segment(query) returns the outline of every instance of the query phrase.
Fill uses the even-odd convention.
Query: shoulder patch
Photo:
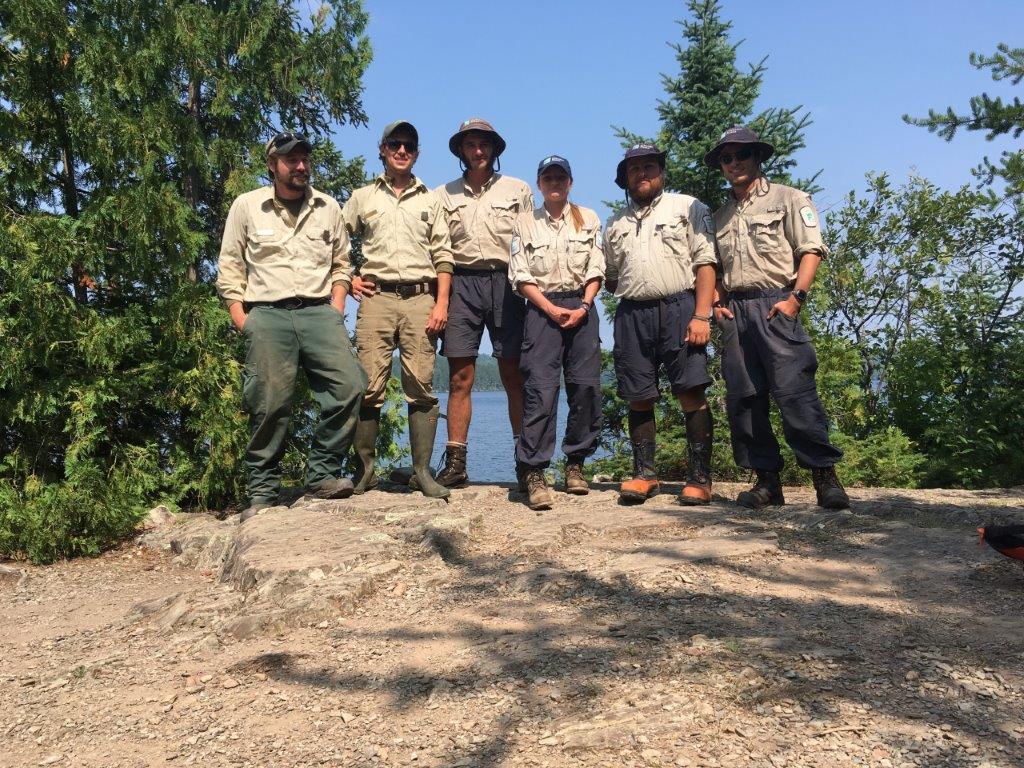
[[[515,233],[511,241],[510,251],[512,256],[516,256],[520,252],[521,248],[521,239],[519,235]]]
[[[801,218],[805,226],[810,227],[817,227],[818,225],[817,217],[813,207],[806,205],[801,207],[799,211]]]
[[[601,248],[603,247],[603,233],[600,227],[598,227],[595,232],[595,243],[596,247]]]
[[[704,214],[703,221],[707,232],[714,233],[716,229],[713,216],[710,211]]]

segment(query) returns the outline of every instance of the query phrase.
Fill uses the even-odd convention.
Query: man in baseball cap
[[[281,483],[280,460],[284,454],[298,369],[303,369],[320,411],[307,462],[306,493],[319,498],[342,498],[353,493],[353,483],[342,475],[342,462],[350,447],[366,381],[348,342],[343,316],[346,295],[351,284],[350,243],[338,201],[310,186],[310,142],[299,133],[285,132],[275,135],[264,147],[271,184],[238,197],[229,210],[220,251],[217,288],[237,330],[247,339],[242,391],[243,408],[249,416],[251,437],[245,453],[248,476],[249,507],[242,513],[242,521],[277,503]]]
[[[776,402],[782,417],[785,437],[801,466],[811,470],[819,505],[832,509],[847,509],[850,501],[833,468],[843,455],[828,438],[828,420],[817,392],[815,378],[817,360],[811,341],[798,316],[807,300],[818,266],[829,250],[822,240],[818,214],[809,196],[800,190],[769,181],[762,173],[761,163],[772,155],[775,149],[746,126],[728,128],[703,159],[709,167],[720,169],[731,187],[731,196],[714,214],[721,266],[721,285],[716,292],[715,315],[722,332],[722,371],[727,387],[727,402],[734,457],[739,466],[755,470],[757,479],[752,489],[739,493],[737,503],[752,508],[784,504],[780,473],[784,462],[769,417],[769,394]]]
[[[377,487],[374,470],[376,441],[395,347],[400,351],[403,389],[407,403],[411,449],[417,488],[427,495],[445,499],[451,490],[436,483],[429,471],[438,418],[438,401],[432,390],[436,340],[447,322],[452,263],[449,230],[437,195],[412,173],[419,151],[418,132],[410,122],[399,120],[385,126],[378,149],[385,170],[371,183],[354,191],[343,210],[349,234],[361,236],[363,260],[358,291],[361,298],[355,329],[358,354],[369,381],[355,434],[355,450],[357,461],[356,494]]]
[[[659,368],[664,367],[672,392],[684,411],[689,455],[686,482],[678,501],[685,505],[708,504],[711,497],[710,467],[713,429],[712,417],[704,393],[711,380],[706,366],[716,262],[713,224],[708,207],[691,196],[663,191],[665,155],[654,143],[643,142],[630,147],[616,168],[616,184],[627,192],[629,203],[609,219],[605,230],[606,284],[619,300],[614,320],[614,357],[618,395],[629,403],[629,428],[634,457],[634,476],[620,485],[620,497],[626,502],[641,502],[658,493],[660,488],[655,467],[655,404],[659,396]]]
[[[437,189],[451,233],[454,269],[448,321],[440,353],[449,359],[448,436],[445,465],[436,480],[447,487],[460,487],[469,481],[466,468],[468,431],[471,417],[471,393],[483,330],[486,326],[508,401],[509,418],[515,443],[520,436],[523,402],[523,379],[519,367],[525,307],[523,298],[515,294],[507,278],[514,222],[519,214],[533,211],[533,197],[528,183],[497,172],[506,142],[489,121],[476,117],[461,122],[449,141],[449,150],[459,159],[462,175]],[[517,464],[517,476],[524,476]]]

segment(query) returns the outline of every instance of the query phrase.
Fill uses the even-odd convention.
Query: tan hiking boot
[[[553,500],[548,487],[543,469],[529,469],[525,478],[527,486],[528,499],[527,503],[530,508],[534,510],[546,510],[552,508]]]
[[[565,469],[565,492],[569,494],[578,495],[585,495],[589,493],[589,484],[584,475],[582,463],[567,463]]]

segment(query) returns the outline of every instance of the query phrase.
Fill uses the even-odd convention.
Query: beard
[[[303,192],[309,187],[309,178],[308,174],[289,174],[287,178],[284,181],[284,185],[287,189],[298,192]]]

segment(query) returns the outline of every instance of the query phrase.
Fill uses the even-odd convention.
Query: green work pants
[[[297,373],[302,367],[320,412],[307,462],[306,485],[312,488],[328,479],[341,476],[344,457],[350,448],[366,382],[348,338],[343,316],[329,304],[294,310],[255,306],[248,315],[242,331],[247,343],[242,392],[243,407],[250,419],[251,437],[244,457],[248,470],[248,494],[251,501],[276,501],[281,485],[279,464],[285,450]]]

